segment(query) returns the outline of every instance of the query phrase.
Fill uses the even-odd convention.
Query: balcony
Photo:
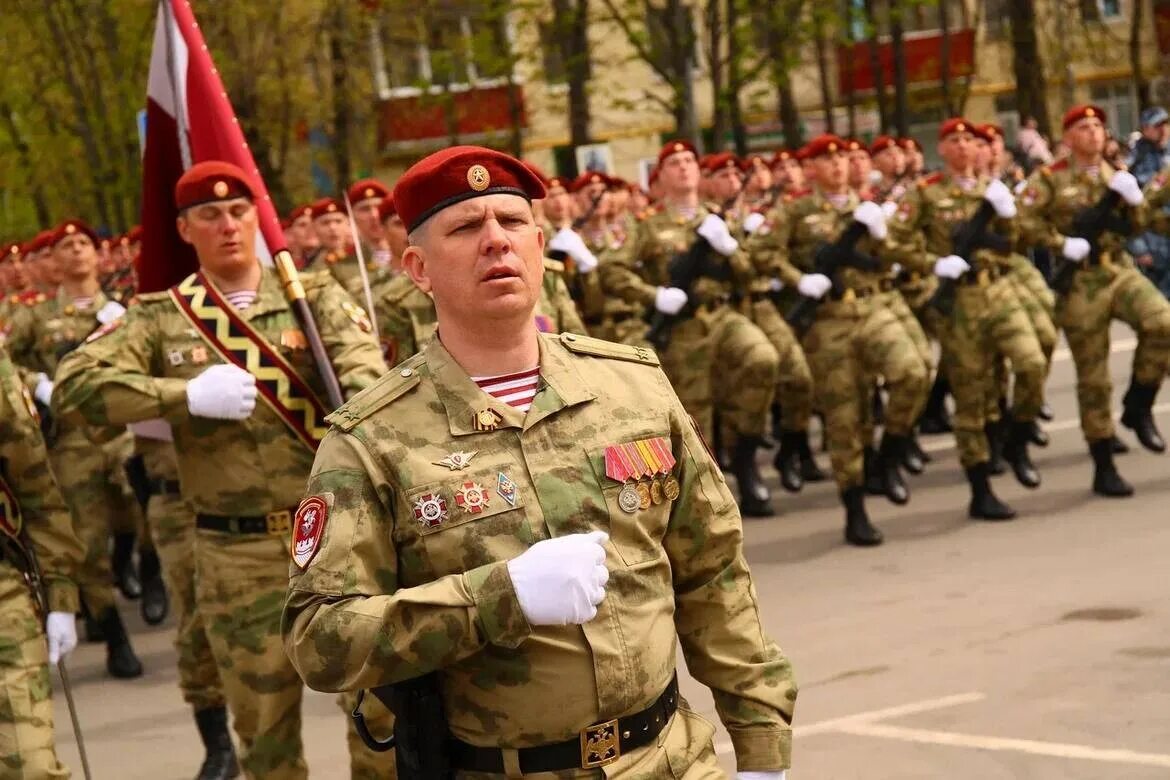
[[[513,130],[513,110],[522,129],[527,127],[523,85],[514,83],[510,88],[503,79],[471,85],[453,86],[449,91],[435,88],[394,95],[381,102],[378,135],[379,148],[387,155],[421,154],[443,148],[454,142],[490,146],[505,145]],[[509,89],[513,90],[514,109],[509,100]]]
[[[905,34],[904,42],[908,86],[935,86],[941,81],[943,73],[942,52],[942,34],[938,30]],[[839,46],[837,52],[839,90],[841,94],[859,94],[872,93],[875,89],[875,79],[871,63],[869,42],[861,41],[845,46]],[[974,72],[975,30],[968,28],[952,30],[949,34],[949,55],[946,71],[951,79],[970,77]],[[894,84],[894,66],[893,47],[888,38],[881,38],[877,46],[883,83],[888,90]]]

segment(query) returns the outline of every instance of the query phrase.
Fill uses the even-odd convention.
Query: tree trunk
[[[950,44],[949,15],[948,0],[938,0],[937,4],[941,37],[940,48],[940,88],[944,112],[945,116],[950,117],[955,115],[951,95],[950,66]]]
[[[814,8],[814,39],[825,129],[827,133],[835,133],[834,108],[830,81],[828,55],[828,44],[823,19],[820,15],[819,9]],[[853,94],[852,89],[846,89],[846,96],[852,117],[853,103]]]
[[[724,61],[722,55],[723,30],[721,8],[723,0],[707,0],[704,12],[707,41],[707,54],[712,95],[713,116],[712,135],[713,139],[712,150],[722,150],[728,131],[728,98],[731,89],[724,87]]]
[[[571,144],[575,146],[589,144],[591,140],[590,124],[591,120],[590,109],[586,88],[590,71],[590,54],[588,37],[589,17],[589,0],[577,0],[573,5],[567,37],[566,35],[568,59],[566,63],[569,91],[569,116]],[[556,0],[557,3],[565,3],[565,0]]]
[[[800,116],[793,89],[791,73],[792,65],[785,51],[785,42],[781,33],[782,25],[787,25],[789,20],[781,18],[781,8],[774,7],[765,10],[766,37],[767,53],[772,64],[774,81],[776,86],[778,111],[777,117],[781,124],[785,145],[794,150],[803,144],[803,136]]]
[[[1051,138],[1051,124],[1046,101],[1047,88],[1037,35],[1034,0],[1014,0],[1005,4],[1010,25],[1013,55],[1013,69],[1017,86],[1018,108],[1021,124],[1029,117],[1036,118],[1039,132]]]
[[[884,77],[881,65],[880,50],[880,45],[878,40],[879,28],[875,5],[875,0],[864,0],[864,6],[870,66],[874,83],[874,95],[879,115],[879,123],[881,132],[886,132],[890,126],[889,115],[886,100]],[[851,127],[850,136],[855,135],[855,131]]]
[[[693,60],[694,42],[691,33],[692,29],[688,6],[680,0],[670,0],[670,10],[673,72],[679,80],[679,100],[674,112],[678,128],[679,135],[691,141],[701,153],[703,145],[700,135],[695,103],[694,64]]]
[[[1129,54],[1139,112],[1151,104],[1149,80],[1145,77],[1142,60],[1142,46],[1141,37],[1143,29],[1144,5],[1144,0],[1135,0],[1132,4],[1130,33],[1129,38]]]
[[[890,0],[890,27],[894,72],[895,103],[894,108],[894,125],[899,136],[908,136],[909,116],[907,85],[907,71],[902,14],[899,0]]]
[[[351,108],[350,103],[345,39],[347,16],[344,3],[338,3],[334,6],[333,25],[329,40],[331,72],[333,127],[333,152],[336,181],[335,186],[340,191],[344,191],[351,179],[350,131]]]
[[[739,44],[739,11],[738,0],[727,0],[728,80],[728,113],[737,156],[745,156],[748,151],[747,132],[743,117],[741,95],[743,87],[742,64],[743,48]]]
[[[39,225],[44,226],[50,225],[52,221],[42,181],[36,175],[30,145],[17,124],[12,106],[6,100],[0,103],[0,116],[3,120],[5,129],[15,150],[30,187],[34,207]]]

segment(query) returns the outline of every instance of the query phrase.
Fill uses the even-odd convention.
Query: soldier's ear
[[[402,264],[405,271],[419,288],[425,293],[431,293],[431,283],[423,252],[420,247],[412,244],[405,249],[402,256]]]
[[[184,211],[179,214],[176,218],[176,225],[177,231],[183,241],[189,244],[192,243],[189,237],[189,224],[186,218],[186,212]]]

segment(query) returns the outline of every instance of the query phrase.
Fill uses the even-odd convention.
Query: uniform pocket
[[[676,480],[673,473],[621,483],[607,475],[605,460],[605,447],[586,452],[608,515],[608,524],[611,542],[627,567],[634,567],[661,559],[665,554],[662,540],[668,526],[673,502],[670,495],[678,496],[667,484],[667,480]],[[663,435],[648,434],[639,438],[661,440],[669,453],[671,446],[669,434]]]

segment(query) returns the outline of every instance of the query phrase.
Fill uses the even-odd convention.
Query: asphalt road
[[[1170,457],[1142,453],[1127,431],[1122,434],[1135,451],[1118,459],[1120,470],[1138,489],[1134,499],[1102,500],[1090,495],[1091,467],[1076,419],[1075,380],[1066,352],[1060,351],[1048,387],[1057,420],[1047,425],[1053,443],[1034,454],[1045,484],[1030,492],[1007,476],[996,478],[995,489],[1021,513],[1011,524],[981,524],[966,519],[967,488],[949,436],[924,439],[935,459],[925,474],[912,480],[913,501],[904,509],[871,498],[871,516],[885,531],[887,544],[871,551],[842,545],[841,511],[831,484],[810,485],[796,498],[776,492],[780,517],[746,523],[746,545],[768,628],[792,658],[800,683],[792,780],[996,780],[1165,779],[1170,775]],[[182,778],[192,776],[202,753],[190,714],[178,694],[170,627],[144,628],[131,605],[122,604],[148,674],[137,682],[106,680],[100,646],[82,646],[69,661],[95,778]],[[313,777],[343,778],[347,775],[342,716],[331,695],[307,694],[304,733]],[[1125,390],[1134,343],[1128,331],[1118,327],[1111,359],[1117,399]],[[58,687],[55,705],[61,757],[81,776],[72,730]],[[692,704],[714,720],[710,696],[684,673],[682,689]],[[1160,425],[1170,435],[1170,396],[1157,406]],[[716,738],[725,769],[735,768],[723,731]]]

